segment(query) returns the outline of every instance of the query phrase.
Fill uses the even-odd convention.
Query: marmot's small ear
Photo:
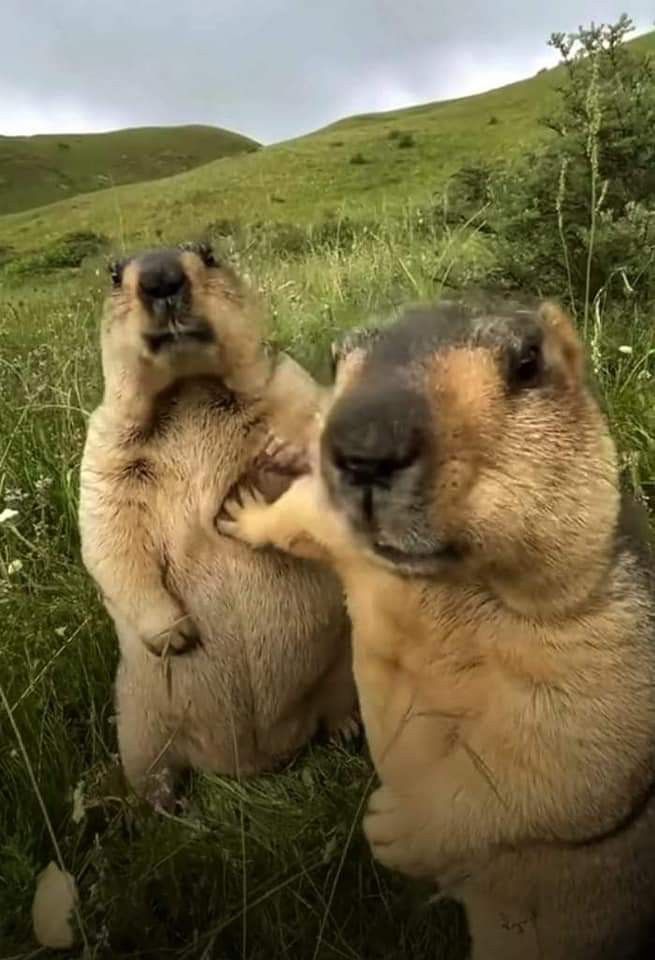
[[[123,273],[126,261],[125,260],[113,259],[108,264],[108,270],[112,283],[115,288],[120,287],[122,281]]]
[[[539,316],[545,328],[545,352],[547,357],[555,354],[560,356],[564,361],[565,365],[577,380],[584,378],[585,368],[585,356],[582,343],[572,319],[557,303],[550,301],[544,301],[539,308]]]
[[[198,244],[198,253],[206,267],[215,267],[219,266],[219,262],[217,258],[210,242],[206,241],[203,241]]]
[[[197,242],[191,242],[180,244],[179,249],[195,253],[202,261],[205,266],[210,268],[220,266],[219,262],[209,241],[199,241]]]

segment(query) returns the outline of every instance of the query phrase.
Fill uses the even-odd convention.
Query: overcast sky
[[[655,11],[653,0],[633,0],[629,9],[611,0],[459,0],[187,0],[2,0],[2,28],[0,38],[0,133],[83,132],[129,126],[204,123],[227,127],[266,143],[291,137],[349,114],[394,108],[481,91],[531,74],[554,61],[546,41],[553,30],[573,30],[581,23],[614,21],[625,9],[642,31],[652,27]]]

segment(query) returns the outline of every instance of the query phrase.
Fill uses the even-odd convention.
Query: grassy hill
[[[118,185],[162,178],[193,168],[219,158],[256,149],[258,145],[250,139],[229,131],[207,126],[136,128],[96,134],[60,135],[43,135],[27,137],[0,137],[0,213],[11,213],[50,203],[79,194],[105,189],[113,184]]]
[[[410,201],[421,201],[433,195],[449,175],[465,163],[520,153],[547,133],[537,120],[547,112],[560,77],[559,67],[483,94],[390,112],[350,117],[307,135],[244,155],[230,156],[164,179],[141,182],[74,197],[46,207],[0,218],[0,247],[11,247],[17,251],[36,250],[68,231],[91,230],[108,235],[115,244],[126,247],[195,235],[217,220],[314,222],[329,213],[347,212],[355,216],[400,207]],[[655,52],[655,31],[632,41],[637,48]]]
[[[96,230],[129,245],[154,240],[160,234],[182,236],[199,231],[214,219],[312,221],[330,211],[347,210],[356,214],[384,204],[401,205],[411,198],[428,196],[462,163],[522,149],[542,134],[536,122],[551,98],[557,74],[551,71],[511,86],[473,97],[382,114],[347,119],[311,134],[245,155],[232,156],[166,179],[124,186],[62,201],[49,207],[0,218],[0,243],[20,250],[33,249],[68,230]]]

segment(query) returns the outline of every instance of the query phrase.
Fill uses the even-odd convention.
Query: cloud
[[[3,54],[0,64],[1,133],[78,132],[127,126],[202,123],[224,126],[269,142],[295,136],[351,113],[398,108],[415,103],[470,94],[529,75],[554,61],[545,41],[553,30],[572,30],[582,23],[617,20],[624,7],[609,0],[558,0],[538,6],[523,2],[475,0],[449,6],[429,0],[406,0],[403,8],[394,0],[334,0],[328,5],[301,0],[251,0],[247,5],[235,0],[174,0],[115,0],[108,5],[72,0],[57,5],[48,0],[3,0]],[[653,19],[650,0],[635,0],[631,14],[640,28],[647,28]]]

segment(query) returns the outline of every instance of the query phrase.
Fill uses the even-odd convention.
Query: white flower
[[[40,494],[46,491],[53,485],[53,478],[48,476],[41,476],[36,480],[35,485],[36,489]]]
[[[79,824],[84,819],[86,810],[84,796],[84,784],[81,780],[76,786],[73,795],[73,808],[72,819],[75,824]]]
[[[16,510],[9,508],[5,508],[0,514],[0,524],[5,523],[16,518],[20,514]]]
[[[55,634],[59,637],[63,637],[66,633],[66,628],[67,627],[63,626],[61,627],[55,628]]]
[[[631,355],[633,352],[633,348],[629,345],[621,345],[618,347],[618,351],[623,354],[627,355]]]
[[[23,569],[23,565],[21,560],[17,559],[10,562],[7,567],[7,571],[10,576],[21,571]]]

